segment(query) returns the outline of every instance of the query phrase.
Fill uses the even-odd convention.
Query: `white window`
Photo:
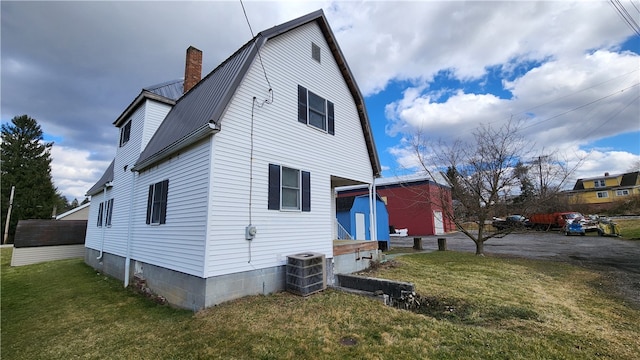
[[[148,201],[147,205],[146,224],[165,224],[166,222],[167,201],[168,195],[168,186],[169,180],[164,180],[164,181],[149,185]]]
[[[281,177],[282,181],[281,186],[281,192],[282,196],[281,203],[281,209],[288,210],[300,210],[300,171],[295,169],[291,169],[286,167],[282,167],[282,173]]]
[[[329,101],[299,85],[298,88],[298,121],[323,131],[331,135],[335,135],[334,104]]]
[[[273,210],[280,210],[310,212],[310,173],[308,172],[269,163],[268,205],[268,209]]]
[[[110,227],[112,224],[112,219],[113,209],[114,199],[111,199],[106,202],[106,217],[105,222],[106,226]]]
[[[594,181],[594,187],[597,188],[605,187],[606,185],[605,180],[603,179],[599,179]]]
[[[114,199],[111,199],[105,202],[101,202],[99,205],[97,222],[97,226],[100,227],[104,225],[110,227],[111,223],[113,211],[113,205]]]
[[[608,191],[601,191],[597,192],[597,197],[600,198],[608,198]]]
[[[97,221],[97,227],[102,227],[103,223],[103,216],[104,202],[101,202],[99,205]]]
[[[617,190],[616,193],[617,196],[628,196],[630,194],[628,189],[624,189],[622,190]]]
[[[120,147],[124,146],[130,139],[131,125],[132,121],[130,120],[121,128],[120,137]]]

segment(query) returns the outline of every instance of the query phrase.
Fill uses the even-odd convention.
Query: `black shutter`
[[[268,178],[269,176],[268,193],[268,210],[280,210],[280,165],[269,164],[269,171]]]
[[[151,222],[151,217],[153,201],[153,192],[154,186],[153,184],[149,186],[148,201],[147,205],[146,224],[150,224]]]
[[[307,89],[299,85],[298,86],[298,121],[302,123],[307,124]]]
[[[165,224],[166,222],[167,201],[168,195],[168,186],[169,180],[167,179],[162,182],[161,198],[160,209],[160,224]]]
[[[310,210],[310,192],[311,194],[310,185],[310,173],[305,171],[302,171],[302,211],[305,212],[309,212]]]
[[[334,109],[334,105],[332,102],[328,101],[327,102],[327,110],[328,128],[328,132],[330,135],[334,135],[335,133]]]

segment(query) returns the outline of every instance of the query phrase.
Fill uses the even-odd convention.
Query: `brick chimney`
[[[184,78],[183,93],[187,92],[201,80],[202,68],[202,51],[192,46],[191,46],[186,50],[186,54],[185,73]]]

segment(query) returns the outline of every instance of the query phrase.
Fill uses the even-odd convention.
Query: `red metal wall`
[[[387,185],[377,186],[377,192],[380,197],[386,198],[387,204],[387,210],[389,214],[389,225],[397,229],[408,228],[408,236],[416,236],[435,235],[435,226],[433,216],[433,211],[441,211],[443,207],[439,206],[441,195],[445,198],[450,208],[451,204],[451,197],[449,189],[441,187],[430,181],[422,181],[416,183]],[[339,193],[337,197],[367,194],[368,190],[365,189],[361,190],[351,190]],[[447,220],[443,213],[443,223],[445,232],[449,232],[454,230],[453,224]],[[444,194],[439,193],[444,190]]]

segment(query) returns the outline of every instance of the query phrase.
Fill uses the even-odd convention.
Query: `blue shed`
[[[341,197],[336,198],[336,216],[339,224],[350,234],[353,239],[360,240],[371,240],[370,227],[370,200],[368,195],[359,195],[361,196]],[[386,242],[386,244],[381,244],[382,249],[389,249],[390,245],[388,213],[384,202],[378,195],[376,198],[377,232],[377,240],[380,242]]]

